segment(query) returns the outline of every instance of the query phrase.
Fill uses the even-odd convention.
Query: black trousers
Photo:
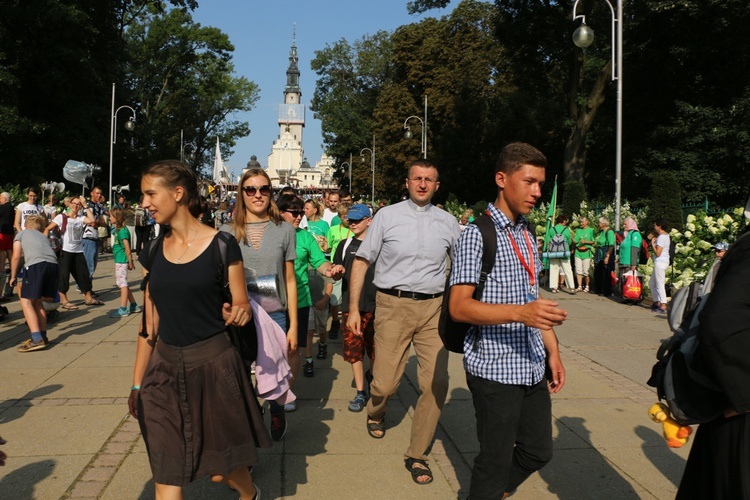
[[[92,284],[87,263],[83,253],[73,253],[62,251],[59,260],[59,271],[58,292],[67,293],[69,289],[69,280],[71,273],[82,293],[86,293],[92,290]]]
[[[594,285],[593,293],[603,295],[608,297],[612,294],[611,271],[615,268],[611,263],[605,264],[603,260],[595,264]]]
[[[143,247],[146,241],[150,240],[150,235],[153,228],[153,225],[147,225],[143,226],[135,226],[136,244],[134,250],[135,254],[139,254]]]
[[[503,494],[512,492],[533,473],[539,470],[552,459],[552,440],[551,401],[545,380],[533,386],[508,385],[473,376],[467,372],[467,383],[472,394],[477,423],[477,435],[480,445],[480,451],[474,461],[469,498],[473,500],[502,498]]]

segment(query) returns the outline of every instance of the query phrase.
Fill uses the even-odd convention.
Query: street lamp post
[[[352,189],[352,155],[350,152],[350,157],[349,162],[344,162],[341,164],[342,168],[345,164],[346,165],[348,166],[349,186],[349,192],[351,195]]]
[[[125,105],[121,106],[115,110],[115,82],[112,86],[111,122],[109,152],[109,190],[107,196],[107,200],[111,209],[112,205],[111,199],[113,182],[113,148],[116,141],[116,132],[117,128],[116,117],[118,112],[123,109],[128,109],[133,114],[127,122],[126,121],[125,128],[129,131],[133,131],[135,127],[135,119],[136,115],[135,111],[132,107]]]
[[[403,128],[406,130],[404,137],[407,139],[411,139],[413,135],[407,123],[412,118],[416,119],[420,122],[421,126],[421,152],[425,160],[427,157],[427,97],[425,94],[424,99],[424,119],[414,115],[408,117],[404,122]]]
[[[375,205],[375,137],[373,134],[373,139],[372,148],[363,148],[360,152],[361,162],[364,162],[364,152],[369,151],[371,155],[371,160],[372,182],[372,189],[371,196],[373,208]]]
[[[616,0],[616,12],[610,0],[604,0],[610,8],[612,18],[611,25],[612,48],[611,55],[613,66],[611,79],[617,81],[616,103],[616,172],[615,229],[619,232],[621,221],[621,187],[622,165],[622,106],[623,84],[622,64],[623,58],[623,0]],[[580,48],[585,48],[591,45],[594,39],[594,32],[586,24],[584,14],[577,14],[577,6],[581,0],[576,0],[573,7],[573,20],[581,19],[582,23],[575,31],[573,35],[573,43]]]

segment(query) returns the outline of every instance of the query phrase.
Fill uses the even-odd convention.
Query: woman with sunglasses
[[[330,277],[337,272],[343,273],[343,267],[331,264],[320,249],[314,237],[306,231],[299,228],[300,222],[304,213],[304,204],[302,200],[293,194],[284,194],[276,201],[283,220],[293,225],[296,232],[296,251],[297,257],[294,265],[297,285],[298,307],[298,346],[305,348],[305,376],[313,376],[312,345],[313,331],[308,328],[310,309],[312,302],[311,294],[308,284],[309,280],[308,269],[311,268],[322,276]],[[299,350],[289,355],[294,382],[298,376],[300,369]],[[296,411],[296,402],[285,404],[285,411]],[[319,309],[327,307],[327,299],[316,302],[315,307]]]
[[[223,226],[222,230],[233,232],[240,245],[247,277],[247,272],[256,278],[271,275],[279,276],[278,296],[281,306],[279,310],[265,310],[269,315],[287,334],[287,350],[290,355],[296,352],[298,343],[297,288],[294,267],[294,262],[297,256],[295,249],[296,240],[294,227],[282,220],[278,208],[271,197],[271,180],[263,169],[254,168],[246,170],[239,182],[241,193],[237,199],[233,224]],[[277,441],[282,439],[286,431],[286,420],[283,406],[270,400],[271,418],[271,437]]]

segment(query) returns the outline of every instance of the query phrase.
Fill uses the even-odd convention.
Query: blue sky
[[[453,0],[448,9],[435,10],[420,16],[409,16],[406,11],[407,0],[383,0],[376,2],[362,1],[306,0],[267,1],[253,0],[200,0],[198,9],[193,13],[194,20],[203,25],[217,27],[228,35],[235,48],[233,60],[237,74],[255,82],[260,88],[260,98],[251,113],[238,113],[235,118],[249,122],[252,133],[238,142],[231,157],[223,159],[229,166],[229,171],[238,175],[254,153],[264,167],[274,139],[278,136],[277,105],[282,102],[293,28],[296,22],[296,35],[301,75],[302,103],[308,105],[314,92],[316,76],[309,67],[315,51],[343,38],[351,42],[381,29],[391,31],[401,25],[416,22],[428,16],[439,17],[450,11],[460,0]],[[306,157],[312,166],[320,159],[323,149],[320,123],[308,108],[303,139]]]

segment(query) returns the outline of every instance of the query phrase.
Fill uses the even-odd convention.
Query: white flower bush
[[[678,288],[684,287],[694,281],[702,281],[715,258],[712,248],[716,243],[723,241],[732,244],[745,226],[743,207],[738,207],[712,217],[701,211],[687,215],[683,233],[677,227],[670,231],[671,242],[675,245],[675,263],[666,270],[667,282]],[[610,204],[597,214],[593,207],[585,201],[581,203],[579,212],[572,216],[569,225],[573,231],[580,226],[580,219],[585,216],[589,219],[591,227],[598,233],[598,218],[603,216],[609,219],[614,230],[614,204]],[[527,218],[536,231],[537,239],[543,239],[546,227],[546,220],[549,204],[543,203],[531,210]],[[627,201],[621,205],[621,221],[633,216],[644,236],[651,228],[645,226],[647,208],[633,209]],[[458,217],[467,206],[455,200],[446,204],[446,209]],[[638,271],[644,275],[644,283],[648,283],[648,279],[653,272],[653,260],[649,259],[647,264],[638,266]]]

